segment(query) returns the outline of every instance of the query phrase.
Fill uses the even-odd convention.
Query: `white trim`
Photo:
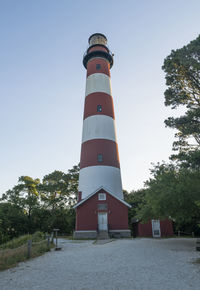
[[[111,166],[99,165],[95,166],[91,166],[85,167],[80,169],[79,176],[79,186],[78,191],[82,192],[82,196],[83,200],[85,198],[92,193],[98,188],[102,187],[107,188],[109,192],[110,192],[116,196],[121,199],[123,199],[123,193],[122,188],[121,175],[120,168]]]
[[[101,187],[99,188],[93,192],[93,193],[89,195],[84,199],[79,202],[75,205],[73,207],[74,209],[81,205],[83,203],[98,192],[99,190],[103,189],[113,197],[115,198],[122,203],[128,207],[131,208],[132,206],[123,200],[119,198],[113,194],[107,189],[105,187]],[[123,230],[126,231],[128,230]]]
[[[98,200],[102,201],[103,199],[103,201],[106,200],[106,193],[103,192],[99,192],[98,195]]]
[[[83,122],[82,143],[93,139],[107,139],[116,142],[115,122],[112,117],[104,115],[94,115],[87,118],[83,121]]]
[[[86,87],[85,96],[86,96],[92,93],[99,92],[103,92],[109,95],[112,95],[110,78],[109,76],[103,73],[96,73],[88,76],[86,82]]]

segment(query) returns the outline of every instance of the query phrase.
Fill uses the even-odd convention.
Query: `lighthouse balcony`
[[[90,46],[84,54],[83,57],[83,64],[86,69],[87,69],[87,64],[90,59],[97,57],[101,57],[107,59],[110,64],[110,69],[113,65],[113,55],[112,53],[106,46],[102,45],[92,45],[94,46]]]

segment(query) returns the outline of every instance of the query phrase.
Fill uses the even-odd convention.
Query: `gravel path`
[[[80,289],[143,289],[170,290],[174,289],[179,290],[191,289],[196,290],[200,290],[200,264],[195,263],[196,259],[200,257],[200,253],[195,251],[195,239],[138,239],[131,239],[117,240],[103,244],[93,244],[93,241],[76,241],[60,240],[58,245],[62,246],[62,251],[52,251],[42,256],[21,264],[17,267],[0,273],[0,290],[45,289],[51,290]]]

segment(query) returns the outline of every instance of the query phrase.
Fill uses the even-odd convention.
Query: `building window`
[[[99,193],[98,196],[98,200],[106,200],[106,194],[104,193]]]
[[[103,158],[102,154],[98,154],[97,160],[99,161],[97,162],[103,162]]]
[[[97,105],[97,112],[102,112],[102,106],[101,105]]]
[[[96,70],[100,70],[101,69],[101,65],[100,64],[96,64]]]

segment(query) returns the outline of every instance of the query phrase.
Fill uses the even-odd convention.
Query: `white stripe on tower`
[[[103,92],[109,94],[107,95],[112,95],[111,85],[110,78],[110,77],[103,73],[94,73],[87,77],[86,84],[86,89],[85,96],[86,96],[92,93],[97,92]]]
[[[83,126],[82,143],[89,140],[94,139],[105,139],[109,140],[116,141],[115,125],[115,121],[111,117],[104,115],[94,115],[87,118],[83,121]]]
[[[118,197],[122,199],[123,199],[122,189],[121,176],[120,169],[115,167],[107,166],[89,166],[91,167],[86,167],[80,170],[79,179],[79,189],[82,193],[82,198],[84,199],[85,198],[96,190],[102,186],[103,186]],[[88,183],[88,179],[89,177],[89,181]],[[103,185],[102,183],[103,180]]]

